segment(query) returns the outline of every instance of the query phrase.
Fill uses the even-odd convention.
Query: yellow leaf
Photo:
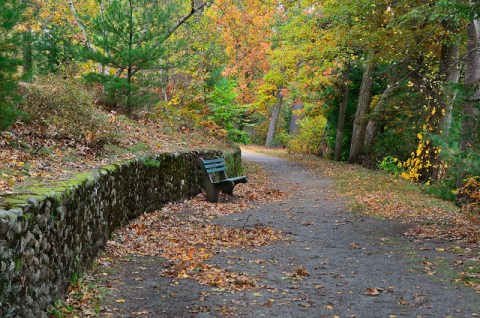
[[[24,162],[21,161],[16,164],[20,167],[22,167],[24,164]]]
[[[125,299],[117,299],[116,302],[119,303],[125,303]]]

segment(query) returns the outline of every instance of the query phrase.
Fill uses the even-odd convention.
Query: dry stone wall
[[[201,191],[200,187],[203,180],[197,162],[198,157],[210,158],[221,153],[211,151],[164,154],[122,162],[102,168],[92,173],[81,175],[69,184],[56,185],[55,190],[43,189],[35,189],[31,194],[9,199],[10,208],[0,209],[0,317],[47,317],[47,310],[52,303],[65,295],[69,283],[75,275],[81,273],[93,260],[99,251],[104,247],[112,232],[118,227],[143,213],[160,208],[167,202],[176,201],[196,195]],[[240,167],[240,151],[224,154],[232,176],[238,174]]]

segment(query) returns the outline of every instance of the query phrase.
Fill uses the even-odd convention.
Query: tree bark
[[[452,91],[450,85],[458,83],[460,76],[460,72],[458,63],[459,59],[459,44],[449,45],[444,43],[441,48],[439,74],[441,85],[440,94],[438,95],[440,107],[443,112],[439,112],[438,127],[435,127],[434,134],[439,135],[443,138],[444,141],[448,141],[452,122],[454,101],[456,97],[456,93]],[[426,174],[426,179],[440,180],[445,176],[445,170],[444,159],[441,153],[436,153],[433,145],[431,142],[428,146],[431,156],[431,161],[432,165],[431,170],[427,169]]]
[[[91,44],[91,43],[88,38],[86,30],[84,26],[78,18],[78,16],[74,5],[73,0],[68,0],[69,7],[75,22],[75,23],[80,30],[81,30],[82,36],[88,49],[93,50],[91,51],[96,52],[96,50]]]
[[[334,160],[339,161],[341,160],[342,147],[344,128],[349,92],[349,83],[348,85],[350,67],[348,63],[343,71],[341,87],[340,88],[341,99],[340,101],[338,117],[336,135],[335,149],[334,156]]]
[[[461,151],[466,151],[473,147],[477,141],[478,133],[479,110],[475,106],[480,100],[480,18],[475,18],[469,25],[467,31],[468,36],[467,49],[468,54],[465,66],[465,84],[469,94],[463,103],[462,113],[463,117],[462,120],[460,147]]]
[[[368,61],[366,65],[360,89],[359,99],[355,116],[349,158],[349,163],[361,163],[363,151],[366,129],[367,124],[366,117],[371,100],[371,91],[373,83],[373,73],[376,67],[375,63],[372,61]]]
[[[467,44],[467,57],[465,65],[465,85],[469,95],[464,99],[462,107],[462,123],[460,135],[460,149],[462,152],[466,152],[472,149],[478,141],[479,117],[479,110],[475,107],[480,101],[480,18],[476,18],[468,25],[467,32],[468,39]],[[457,177],[457,186],[459,187],[463,186],[465,177],[468,177],[468,172],[463,168]]]
[[[317,151],[317,155],[321,157],[326,158],[330,155],[331,151],[331,150],[328,145],[326,137],[327,137],[328,133],[327,134],[327,129],[324,129],[320,143]]]
[[[453,110],[453,103],[456,97],[456,93],[450,93],[449,85],[458,83],[460,78],[460,69],[458,64],[459,58],[459,45],[457,44],[451,45],[443,44],[441,49],[440,72],[440,76],[441,80],[445,81],[446,85],[445,90],[447,91],[446,98],[446,106],[444,110],[445,111],[440,121],[440,131],[446,141],[449,135],[450,127],[451,129]]]
[[[289,130],[289,134],[291,135],[295,134],[298,130],[299,128],[298,123],[299,117],[298,112],[304,108],[304,103],[298,100],[297,100],[293,103],[292,108],[292,114],[290,119]]]
[[[280,88],[277,90],[276,97],[276,102],[274,106],[273,107],[267,134],[266,145],[268,147],[272,147],[275,136],[276,128],[278,123],[278,119],[281,111],[281,108],[283,104],[283,90],[284,89]]]
[[[364,149],[367,149],[371,147],[378,130],[378,122],[385,110],[386,102],[393,92],[395,91],[396,87],[393,83],[390,83],[381,95],[370,116],[368,122],[366,129],[364,143]]]
[[[127,91],[127,113],[131,113],[131,96],[132,92],[131,87],[132,80],[134,73],[132,73],[133,68],[132,61],[133,38],[133,32],[134,34],[133,25],[133,7],[132,0],[129,0],[129,32],[128,53],[128,57],[127,80],[127,84],[128,82]]]

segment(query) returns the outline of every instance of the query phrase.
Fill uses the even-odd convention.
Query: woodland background
[[[333,160],[344,161],[384,170],[422,184],[425,191],[468,206],[467,212],[478,215],[480,200],[480,145],[479,141],[480,59],[480,2],[475,0],[330,0],[321,1],[219,0],[213,1],[157,0],[0,0],[0,128],[2,132],[1,190],[9,191],[27,178],[47,176],[60,165],[74,163],[79,167],[110,154],[136,150],[166,151],[168,140],[196,146],[211,145],[207,138],[286,147],[290,152],[317,154]]]

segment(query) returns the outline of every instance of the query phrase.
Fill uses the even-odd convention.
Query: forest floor
[[[200,149],[212,149],[223,150],[231,148],[232,144],[217,134],[213,134],[206,128],[202,130],[197,128],[188,127],[178,122],[168,123],[160,121],[142,120],[133,120],[121,115],[110,113],[109,129],[113,137],[110,141],[100,145],[91,142],[87,135],[83,140],[67,135],[58,133],[57,129],[35,121],[18,121],[6,131],[1,132],[0,137],[0,208],[7,197],[27,191],[32,188],[47,187],[53,183],[70,179],[77,174],[87,172],[118,161],[134,158],[138,156],[168,152],[185,151]]]
[[[478,317],[480,313],[480,271],[479,226],[460,214],[449,203],[426,196],[409,183],[384,174],[342,164],[331,163],[311,157],[276,156],[244,148],[243,158],[246,162],[249,183],[236,186],[234,198],[224,197],[220,203],[206,203],[202,195],[182,203],[168,205],[161,210],[141,217],[115,233],[105,252],[87,274],[73,286],[67,302],[54,311],[58,316],[147,317],[211,317],[234,316],[259,317]]]

